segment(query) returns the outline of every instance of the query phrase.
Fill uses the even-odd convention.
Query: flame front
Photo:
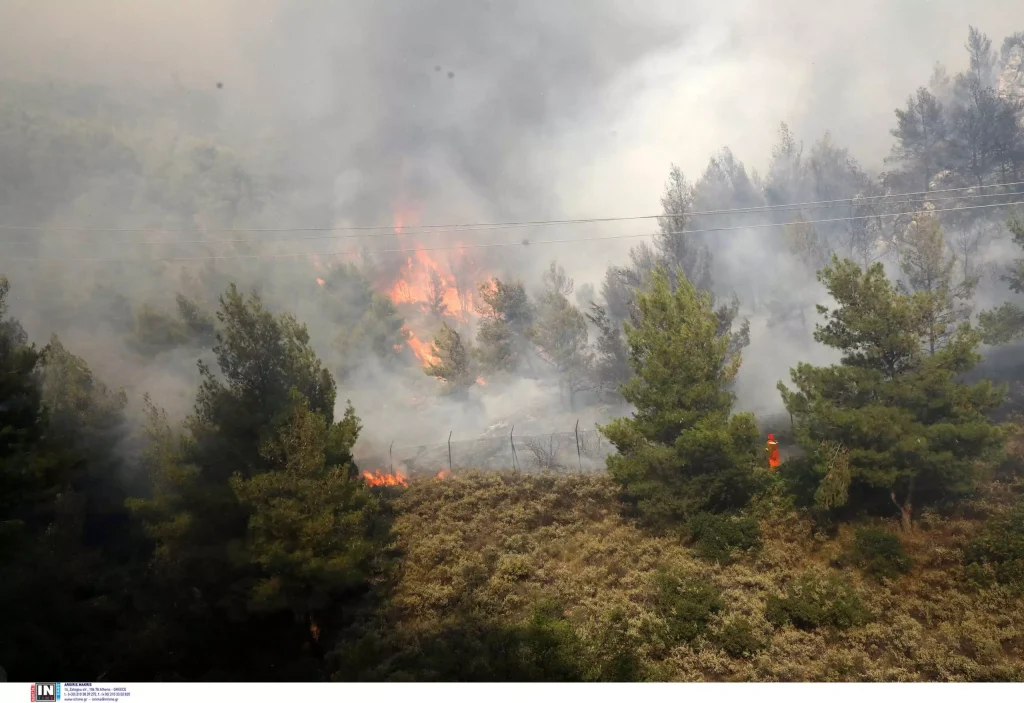
[[[408,335],[408,343],[410,348],[423,365],[426,366],[439,363],[441,360],[432,354],[432,344],[421,340],[411,331],[405,328]]]
[[[387,293],[395,304],[412,303],[418,304],[422,310],[427,311],[432,303],[440,302],[444,307],[447,314],[463,320],[467,312],[472,309],[472,293],[466,289],[461,296],[454,276],[445,270],[417,242],[415,253],[407,258],[398,279]]]
[[[370,486],[396,486],[407,487],[408,483],[405,477],[397,473],[390,473],[377,470],[372,471],[363,471],[362,476]]]
[[[444,469],[436,475],[435,480],[442,480],[451,476],[451,472],[449,469]]]

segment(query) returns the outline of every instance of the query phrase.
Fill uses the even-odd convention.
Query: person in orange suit
[[[778,444],[773,434],[769,432],[766,450],[768,455],[770,470],[774,472],[781,462],[778,449]]]

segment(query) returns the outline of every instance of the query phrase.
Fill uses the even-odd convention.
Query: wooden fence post
[[[577,418],[575,429],[576,444],[577,448],[579,469],[581,475],[582,475],[582,471],[581,454],[578,429],[579,421]]]

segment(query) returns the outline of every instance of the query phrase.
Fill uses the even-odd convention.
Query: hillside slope
[[[613,484],[603,477],[526,476],[509,473],[471,473],[439,481],[417,481],[394,497],[394,529],[403,564],[394,571],[385,602],[357,640],[338,649],[338,678],[405,680],[647,679],[681,681],[877,681],[1024,680],[1024,600],[1002,587],[977,590],[965,579],[962,550],[988,515],[1000,512],[1015,496],[1011,489],[998,484],[983,498],[950,515],[926,514],[914,534],[902,539],[914,565],[910,572],[893,580],[876,579],[847,564],[855,526],[845,526],[830,538],[778,499],[763,501],[754,508],[761,525],[763,545],[726,566],[703,561],[677,537],[653,537],[620,516]],[[769,623],[765,608],[803,578],[809,578],[825,599],[851,600],[867,613],[847,629],[829,626],[807,629]]]

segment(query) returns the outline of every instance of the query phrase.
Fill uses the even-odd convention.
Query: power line
[[[446,251],[579,242],[651,237],[657,235],[694,234],[780,227],[796,224],[818,224],[898,217],[922,214],[931,214],[1011,206],[1024,204],[1023,200],[1010,202],[957,207],[951,208],[878,214],[781,223],[767,223],[654,233],[616,235],[601,237],[585,237],[513,242],[497,242],[435,247],[417,247],[415,251]],[[321,256],[354,255],[360,253],[351,251],[335,251],[274,254],[249,254],[184,257],[125,258],[109,257],[66,257],[62,258],[26,257],[2,257],[0,261],[21,262],[77,263],[94,262],[177,262],[219,260],[305,258]],[[412,250],[408,248],[371,250],[367,252],[371,254],[392,253],[408,254]]]
[[[430,231],[445,231],[449,232],[575,224],[589,224],[666,218],[673,216],[663,213],[642,215],[596,218],[579,218],[555,220],[515,221],[490,223],[444,224],[401,227],[401,232],[394,232],[395,225],[262,228],[190,228],[186,229],[138,227],[124,228],[53,227],[33,225],[12,225],[0,224],[0,230],[19,231],[92,233],[137,233],[141,232],[174,234],[204,232],[223,233],[257,233],[369,231],[391,230],[386,235],[403,234],[421,234]],[[897,193],[797,203],[699,211],[684,213],[686,217],[717,215],[725,215],[792,210],[797,209],[820,209],[843,203],[860,203],[889,199],[911,199],[920,196],[932,200],[948,200],[957,198],[932,199],[931,194],[960,192],[990,188],[1006,188],[1024,185],[1024,181],[1007,183],[933,190],[908,193]],[[995,197],[1001,195],[1015,195],[1019,193],[994,193],[959,196],[964,198],[971,197]]]
[[[131,240],[91,240],[96,243],[127,245],[147,245],[151,246],[168,245],[249,243],[253,244],[344,239],[374,238],[404,236],[410,233],[402,232],[361,233],[351,234],[337,234],[294,237],[260,238],[236,238],[232,239],[222,238],[182,240],[165,240],[153,241]],[[1024,196],[1024,190],[1005,193],[975,194],[913,201],[907,200],[884,204],[886,205],[919,205],[925,202],[931,203],[981,198]],[[471,228],[449,230],[439,229],[411,233],[413,235],[471,231]],[[35,239],[4,240],[0,238],[0,244],[33,244],[41,240]],[[746,209],[713,211],[720,214],[745,213]],[[486,231],[499,230],[496,226],[476,229]],[[689,217],[706,213],[692,212],[680,216]],[[782,206],[770,206],[798,209],[797,204]],[[661,215],[667,218],[674,217]]]

